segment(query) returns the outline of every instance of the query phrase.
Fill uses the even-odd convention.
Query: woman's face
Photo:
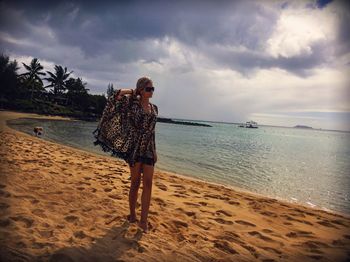
[[[140,91],[142,97],[149,98],[150,98],[154,95],[153,94],[154,91],[149,90],[147,91],[148,88],[152,88],[153,87],[153,83],[151,82],[150,81],[142,91],[141,89],[141,93]]]

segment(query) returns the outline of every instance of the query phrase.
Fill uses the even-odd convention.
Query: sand
[[[151,229],[146,235],[135,224],[131,224],[125,219],[128,212],[129,169],[125,163],[115,158],[102,156],[47,141],[13,130],[6,126],[5,120],[21,117],[46,117],[37,115],[1,111],[0,115],[1,139],[0,159],[1,163],[0,190],[0,245],[1,261],[179,261],[344,261],[350,260],[350,217],[343,214],[333,213],[286,202],[187,178],[156,169],[149,218]],[[140,215],[140,206],[136,213]]]

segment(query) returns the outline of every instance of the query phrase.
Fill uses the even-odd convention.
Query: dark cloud
[[[262,5],[260,1],[108,1],[2,1],[0,5],[0,39],[1,49],[20,55],[36,57],[71,67],[76,72],[80,71],[96,77],[109,75],[113,72],[122,72],[128,64],[138,62],[145,65],[154,63],[162,67],[171,67],[174,73],[185,73],[194,69],[191,60],[177,65],[168,65],[161,61],[169,59],[172,55],[165,39],[172,39],[184,47],[209,59],[219,68],[228,68],[246,74],[251,74],[260,69],[281,68],[301,76],[307,76],[312,69],[326,64],[333,55],[343,55],[350,51],[348,43],[350,38],[349,23],[349,12],[344,9],[341,13],[339,30],[335,33],[338,39],[334,46],[330,46],[328,42],[321,41],[311,44],[311,52],[298,54],[290,57],[272,56],[264,51],[267,42],[274,30],[282,9],[292,8],[288,2]],[[320,0],[317,4],[327,9],[330,4]],[[12,41],[7,38],[13,38],[18,41]]]
[[[108,5],[94,4],[87,2],[63,2],[57,3],[53,2],[52,6],[45,4],[41,5],[34,1],[33,5],[28,2],[5,2],[2,6],[18,9],[16,17],[5,17],[1,30],[8,30],[16,36],[24,36],[31,33],[26,27],[28,22],[38,27],[44,23],[53,29],[59,41],[63,44],[78,46],[88,55],[96,54],[102,52],[105,43],[117,39],[125,39],[137,41],[152,38],[162,38],[166,36],[173,37],[189,45],[194,45],[198,42],[202,41],[213,44],[228,44],[243,45],[254,49],[268,37],[277,15],[252,1],[240,6],[238,1],[220,1],[216,2],[210,1],[193,1],[189,3],[171,1],[153,2],[145,4],[144,2],[112,2]]]

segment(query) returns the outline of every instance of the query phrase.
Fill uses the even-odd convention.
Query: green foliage
[[[2,54],[1,53],[0,58],[0,91],[1,96],[5,96],[9,98],[13,98],[18,96],[20,92],[20,91],[17,85],[17,71],[19,68],[17,63],[16,60],[12,61],[11,62],[9,56]]]
[[[112,83],[109,83],[107,89],[107,97],[109,97],[114,94],[114,90],[115,91]]]
[[[93,119],[101,115],[108,99],[103,95],[92,95],[88,93],[89,89],[86,88],[87,83],[83,82],[82,78],[75,78],[69,77],[72,72],[68,72],[66,67],[55,65],[55,72],[46,71],[49,77],[43,78],[50,83],[44,87],[43,82],[41,77],[46,75],[43,67],[37,58],[33,58],[29,65],[22,63],[27,72],[17,75],[18,65],[16,61],[10,61],[9,57],[2,54],[0,57],[0,86],[1,90],[0,101],[0,108],[5,108],[23,111],[33,112],[43,114],[67,116],[85,119]],[[107,92],[114,93],[113,85],[109,83]],[[46,88],[52,88],[51,92],[46,91]]]
[[[50,77],[44,79],[51,83],[44,88],[52,87],[53,89],[53,94],[55,95],[62,94],[66,89],[66,81],[70,74],[74,72],[72,71],[68,73],[66,66],[63,70],[63,67],[59,65],[55,65],[55,73],[54,73],[47,71]]]
[[[33,92],[33,90],[44,90],[43,86],[43,82],[40,76],[44,76],[46,75],[42,70],[44,69],[37,58],[33,58],[29,66],[24,63],[22,63],[25,68],[28,72],[25,72],[19,76],[23,79],[23,83],[26,88]]]

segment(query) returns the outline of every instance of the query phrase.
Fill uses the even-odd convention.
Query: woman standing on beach
[[[131,182],[129,194],[129,203],[130,213],[127,217],[131,223],[138,222],[135,211],[141,179],[141,173],[143,173],[142,179],[143,185],[143,189],[141,199],[141,218],[138,224],[146,233],[148,229],[147,220],[151,197],[154,166],[157,161],[157,156],[155,142],[155,127],[158,113],[158,109],[156,105],[152,104],[149,100],[153,95],[154,89],[152,80],[147,77],[143,77],[137,80],[136,90],[130,89],[122,89],[116,90],[115,94],[109,99],[98,127],[94,133],[98,131],[95,144],[100,144],[105,151],[112,151],[112,155],[123,158],[129,165],[131,177]]]

